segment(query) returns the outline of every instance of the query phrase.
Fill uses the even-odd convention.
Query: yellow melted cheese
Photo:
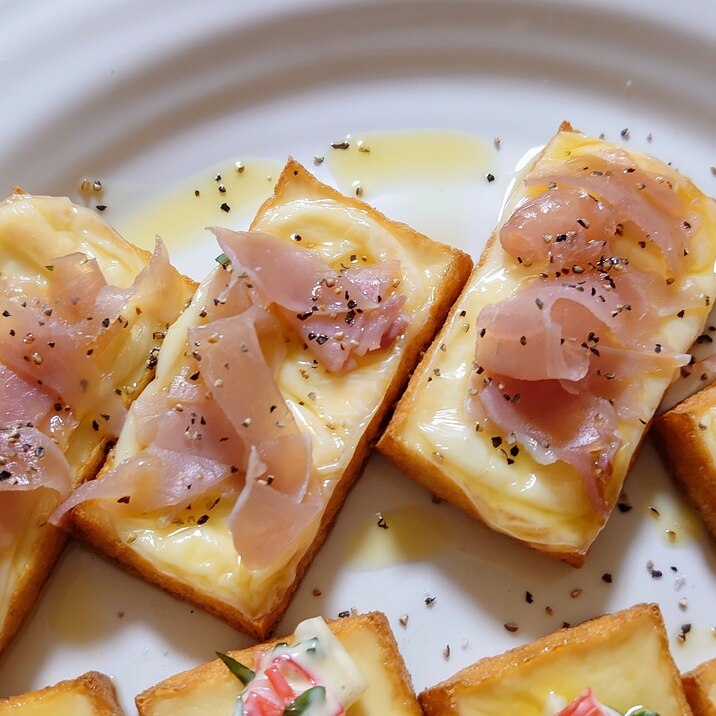
[[[566,697],[568,704],[588,687],[592,688],[598,700],[623,713],[635,705],[642,705],[664,716],[682,716],[683,712],[675,694],[674,667],[653,623],[641,619],[623,624],[621,629],[610,630],[608,638],[585,639],[579,643],[570,642],[569,631],[565,632],[564,647],[552,649],[525,662],[519,662],[504,670],[496,677],[485,679],[456,693],[452,713],[461,716],[503,716],[507,713],[516,713],[522,716],[542,716],[550,691]]]
[[[420,393],[403,414],[399,412],[401,444],[433,462],[437,470],[461,489],[487,524],[514,537],[555,552],[585,552],[604,523],[593,510],[583,488],[582,479],[573,467],[561,462],[546,466],[538,464],[522,449],[514,464],[508,466],[504,455],[493,447],[491,437],[501,435],[497,429],[475,430],[475,421],[466,415],[465,404],[475,352],[475,321],[482,308],[511,296],[530,277],[529,270],[517,265],[496,240],[471,278],[439,342],[445,343],[442,351],[435,344],[413,378],[420,387]],[[716,252],[716,213],[713,202],[682,178],[678,190],[685,205],[699,212],[701,220],[690,243],[686,277],[676,284],[687,296],[715,298],[716,286],[713,269]],[[665,344],[686,352],[700,331],[709,309],[701,299],[698,308],[687,309],[685,317],[668,316],[659,322],[657,332]],[[614,505],[626,472],[646,426],[638,421],[621,421],[618,428],[623,442],[614,460],[614,475],[607,485],[607,501]],[[552,164],[556,173],[567,159],[596,152],[604,143],[569,132],[560,132],[539,157],[543,167]],[[671,371],[638,376],[643,388],[639,404],[645,424],[650,420],[675,373]],[[656,260],[655,248],[635,253],[627,230],[618,255],[629,257],[632,265],[642,266]],[[526,189],[519,179],[503,210],[503,222],[521,201],[544,189]],[[672,176],[676,173],[655,160],[632,152],[632,156],[647,172]]]
[[[0,273],[9,277],[30,296],[46,296],[53,274],[45,268],[59,257],[79,251],[96,260],[107,282],[126,289],[147,264],[150,256],[125,241],[92,211],[75,205],[65,198],[15,195],[0,204]],[[157,312],[164,313],[174,301],[173,316],[177,315],[189,297],[190,284],[177,280],[164,295],[165,305],[155,310],[147,305],[139,315],[135,310],[135,303],[130,299],[127,313],[128,327],[117,335],[98,363],[100,370],[113,373],[113,385],[129,397],[135,392],[146,372],[151,351],[158,344],[154,332],[165,330],[167,326],[156,318]],[[57,502],[55,497],[41,490],[28,496],[36,504],[27,506],[26,526],[12,545],[0,555],[0,629],[6,617],[17,581],[31,560],[33,548]],[[76,485],[85,476],[84,471],[93,461],[102,441],[92,427],[90,418],[86,418],[72,434],[66,453]]]
[[[397,371],[406,346],[426,320],[448,262],[444,250],[439,246],[412,243],[398,238],[362,208],[352,207],[317,194],[306,196],[306,186],[285,189],[281,202],[260,213],[251,228],[269,232],[296,246],[290,235],[297,233],[304,237],[301,245],[316,250],[335,266],[365,257],[368,264],[386,260],[400,260],[402,276],[399,288],[407,297],[404,311],[412,319],[405,331],[389,348],[369,353],[352,372],[338,377],[313,364],[313,357],[298,340],[287,344],[287,355],[276,381],[301,430],[311,436],[314,464],[328,497],[352,458],[357,445],[378,408]],[[160,572],[171,576],[255,618],[267,612],[295,579],[296,567],[315,534],[318,525],[265,570],[246,570],[235,550],[226,522],[230,506],[221,503],[212,510],[210,520],[200,526],[193,523],[205,510],[206,504],[197,504],[184,519],[185,525],[161,525],[155,516],[129,517],[121,514],[121,506],[105,505],[98,509],[112,510],[112,520],[117,536]],[[160,356],[156,378],[145,391],[145,397],[166,389],[183,365],[187,330],[200,321],[199,313],[207,300],[203,283],[191,305],[167,334]],[[145,447],[136,441],[131,413],[113,456],[116,463]]]
[[[93,697],[85,693],[61,690],[48,690],[14,698],[4,703],[0,701],[0,716],[55,716],[95,716],[98,712],[95,707],[95,703]]]

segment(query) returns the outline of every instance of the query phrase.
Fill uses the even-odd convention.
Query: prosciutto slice
[[[276,304],[282,316],[303,339],[313,354],[332,373],[343,374],[356,366],[356,358],[389,345],[407,325],[407,319],[402,312],[406,297],[396,291],[400,268],[399,261],[387,261],[371,266],[356,266],[336,272],[316,252],[292,247],[274,236],[257,232],[234,232],[224,229],[214,229],[217,239],[236,272],[247,275],[254,293],[254,300],[265,307]]]
[[[470,409],[473,416],[480,417],[480,409],[505,435],[512,435],[538,463],[546,465],[561,461],[573,465],[583,477],[585,488],[592,504],[602,514],[608,514],[608,506],[604,497],[604,482],[611,473],[612,461],[620,444],[616,431],[618,426],[616,411],[609,401],[585,391],[569,392],[560,381],[521,381],[497,374],[479,394],[479,402]]]
[[[70,468],[63,454],[54,442],[35,427],[5,427],[0,430],[0,555],[13,541],[15,535],[29,515],[35,503],[27,497],[27,493],[39,490],[48,490],[56,493],[58,501],[63,500],[70,492],[72,486]]]
[[[554,184],[562,190],[586,192],[604,205],[619,225],[629,223],[641,230],[646,240],[657,245],[673,274],[678,276],[690,233],[696,218],[684,222],[684,207],[673,185],[662,177],[651,175],[634,163],[624,151],[614,148],[610,150],[569,160],[563,170],[558,173],[543,169],[537,171],[526,182],[528,186]]]
[[[23,499],[9,494],[46,489],[55,492],[64,501],[73,486],[71,468],[64,454],[73,432],[81,421],[89,420],[98,438],[118,434],[126,416],[126,408],[115,390],[111,375],[99,370],[96,357],[110,347],[116,334],[128,324],[120,319],[130,303],[147,308],[150,299],[166,300],[168,287],[179,284],[163,245],[158,241],[152,259],[128,289],[108,285],[96,261],[81,253],[59,257],[47,266],[47,290],[44,296],[27,295],[26,284],[15,284],[0,277],[0,468],[0,544],[9,544],[23,520],[9,517]],[[32,509],[31,501],[23,500],[24,507]]]
[[[605,253],[608,241],[613,238],[617,229],[617,223],[612,212],[605,205],[579,188],[570,187],[558,191],[550,190],[519,205],[499,231],[500,243],[507,253],[527,266],[535,264],[555,270],[596,263]]]

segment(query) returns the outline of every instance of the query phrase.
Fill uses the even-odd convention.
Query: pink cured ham
[[[18,499],[8,494],[49,488],[63,501],[72,489],[71,468],[64,454],[72,434],[82,420],[88,420],[98,438],[119,434],[127,410],[115,390],[111,376],[100,371],[94,359],[126,324],[120,317],[130,300],[144,305],[153,292],[159,291],[174,271],[159,241],[148,266],[139,274],[130,288],[120,289],[107,284],[96,261],[78,253],[57,258],[47,268],[47,295],[41,298],[25,294],[22,284],[14,285],[7,280],[0,281],[0,458],[0,523],[4,542],[8,544],[22,520],[3,519],[7,512],[14,511]]]
[[[544,170],[536,173],[527,180],[527,185],[538,185],[553,184],[561,190],[586,192],[606,206],[618,224],[631,223],[643,233],[645,239],[658,247],[673,274],[678,275],[691,230],[697,221],[697,217],[689,217],[689,221],[684,221],[684,208],[671,183],[662,177],[651,175],[635,164],[624,151],[615,148],[593,155],[569,160],[562,172],[554,173]]]
[[[497,304],[490,304],[482,310],[477,321],[476,364],[489,373],[500,373],[526,381],[551,380],[580,381],[589,373],[613,373],[618,358],[616,351],[633,361],[636,353],[648,354],[648,359],[642,367],[647,371],[685,365],[689,360],[689,355],[672,353],[666,346],[641,342],[644,337],[639,326],[643,319],[638,311],[639,321],[635,322],[631,317],[634,312],[631,305],[625,310],[618,292],[607,290],[602,282],[590,276],[581,282],[538,282]],[[610,350],[610,367],[601,366],[602,351]]]
[[[266,307],[276,304],[284,318],[303,339],[313,354],[329,371],[339,374],[349,371],[356,365],[356,358],[389,345],[404,330],[407,320],[402,311],[406,298],[396,290],[400,268],[399,261],[388,261],[370,266],[355,266],[336,272],[314,251],[287,246],[286,242],[270,235],[256,232],[234,232],[224,229],[215,229],[217,238],[235,271],[247,274],[257,301]]]
[[[602,202],[596,200],[585,191],[575,188],[570,188],[559,191],[548,191],[519,205],[500,230],[499,239],[502,246],[511,256],[527,266],[535,264],[555,270],[595,263],[604,255],[608,241],[614,237],[618,227],[613,214]]]
[[[594,508],[602,515],[609,511],[603,493],[605,481],[611,473],[612,461],[620,444],[617,434],[617,414],[609,401],[585,391],[569,392],[560,381],[521,381],[498,375],[493,377],[479,394],[479,402],[469,408],[472,416],[479,420],[484,415],[505,434],[511,436],[540,464],[546,465],[561,461],[573,465],[583,477],[586,492]]]
[[[13,427],[5,426],[0,431],[0,553],[11,544],[16,533],[21,527],[33,504],[20,494],[42,489],[55,492],[58,500],[64,499],[69,493],[72,486],[69,466],[63,454],[54,442],[38,429],[33,427]]]

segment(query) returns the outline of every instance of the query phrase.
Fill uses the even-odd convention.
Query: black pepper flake
[[[220,205],[220,209],[225,212],[228,213],[231,209],[229,205],[225,202],[224,202]]]
[[[10,312],[6,309],[4,311],[3,309],[2,316],[5,317],[9,317],[11,316]]]
[[[614,581],[613,580],[612,574],[607,572],[602,575],[601,579],[606,583],[610,584]]]
[[[117,503],[122,504],[129,504],[130,500],[130,496],[124,496],[117,499]]]
[[[333,142],[330,144],[331,148],[341,150],[347,150],[351,144],[347,141],[343,140],[344,141],[337,141]]]
[[[197,520],[196,524],[200,526],[206,523],[209,519],[209,515],[207,514],[202,514]]]
[[[384,529],[388,529],[388,525],[386,521],[381,512],[377,512],[379,513],[376,513],[377,522],[377,526],[380,528]]]
[[[12,476],[12,472],[9,471],[5,469],[3,469],[0,473],[0,481],[3,481],[8,479]]]
[[[523,346],[525,346],[527,342],[526,335],[525,337],[524,335],[520,337],[520,344]]]
[[[681,309],[677,314],[677,315],[679,318],[683,318],[685,314],[685,310]]]
[[[195,381],[200,377],[200,371],[197,370],[197,371],[190,375],[189,378],[190,380]]]
[[[435,602],[436,598],[435,596],[427,596],[424,601],[426,606],[430,606]]]
[[[94,431],[99,431],[99,424],[94,418],[92,421],[92,427]]]
[[[629,138],[630,132],[628,128],[621,129],[620,136],[625,139]]]
[[[491,183],[495,181],[495,177],[492,173],[488,173],[486,176],[488,183]]]
[[[338,618],[346,618],[350,617],[350,611],[346,610],[345,610],[338,613]]]
[[[543,308],[544,303],[543,302],[540,298],[536,298],[538,299],[535,299],[535,303],[540,310],[544,309]]]
[[[533,597],[532,593],[526,590],[525,595],[525,600],[528,604],[532,604],[534,600]]]
[[[663,575],[662,571],[657,569],[650,569],[650,574],[653,579],[660,579]]]
[[[196,189],[194,191],[194,195],[195,197],[199,197],[200,195],[200,190]]]
[[[502,438],[499,436],[493,436],[491,439],[492,444],[494,448],[498,448],[502,443]]]
[[[518,625],[512,622],[508,622],[503,625],[505,630],[511,633],[513,633],[517,632],[519,628]]]
[[[110,319],[108,318],[104,318],[102,321],[102,325],[104,328],[108,328],[110,324]]]
[[[618,502],[617,505],[618,509],[623,513],[627,513],[628,512],[632,509],[632,505],[625,502]]]
[[[655,345],[655,351],[656,353],[660,353],[662,349],[662,345],[658,343],[656,344]]]
[[[100,205],[96,205],[96,209],[101,212],[103,212],[107,209],[107,205],[101,204]]]

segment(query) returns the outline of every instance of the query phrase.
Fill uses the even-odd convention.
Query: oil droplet
[[[696,540],[703,532],[703,523],[697,514],[687,505],[679,501],[678,497],[665,494],[659,494],[652,499],[649,508],[649,515],[664,541],[671,546],[683,546]]]
[[[132,208],[111,217],[113,224],[126,239],[147,250],[153,249],[155,235],[159,235],[167,246],[176,268],[199,280],[213,267],[213,259],[220,251],[205,227],[218,226],[234,229],[247,229],[261,204],[271,196],[282,167],[280,162],[264,159],[244,159],[239,162],[231,160],[206,170],[154,196],[144,197],[138,207],[135,202],[117,202],[118,207],[124,204]],[[107,196],[107,205],[114,206],[112,196]],[[112,190],[111,183],[107,182],[108,192]]]
[[[354,535],[348,548],[348,557],[347,562],[350,568],[356,571],[368,571],[380,569],[399,564],[424,560],[448,548],[452,542],[452,527],[439,511],[416,506],[411,506],[380,512],[385,525],[382,529],[378,524],[379,517],[374,516],[358,529]]]
[[[494,146],[466,133],[454,131],[416,130],[354,133],[348,137],[349,147],[344,150],[328,149],[326,163],[340,190],[349,195],[358,195],[392,218],[406,223],[432,238],[478,254],[492,230],[495,219],[494,207],[502,190],[492,185],[488,188],[487,173],[496,173],[496,152]],[[491,196],[482,202],[478,200],[486,191]]]
[[[451,182],[484,181],[484,177],[492,166],[494,152],[486,143],[467,133],[442,131],[392,131],[357,133],[347,137],[350,144],[348,150],[332,150],[327,155],[328,166],[342,189],[348,193],[356,181],[369,188],[372,194],[390,187],[416,183],[439,184],[446,180]]]

